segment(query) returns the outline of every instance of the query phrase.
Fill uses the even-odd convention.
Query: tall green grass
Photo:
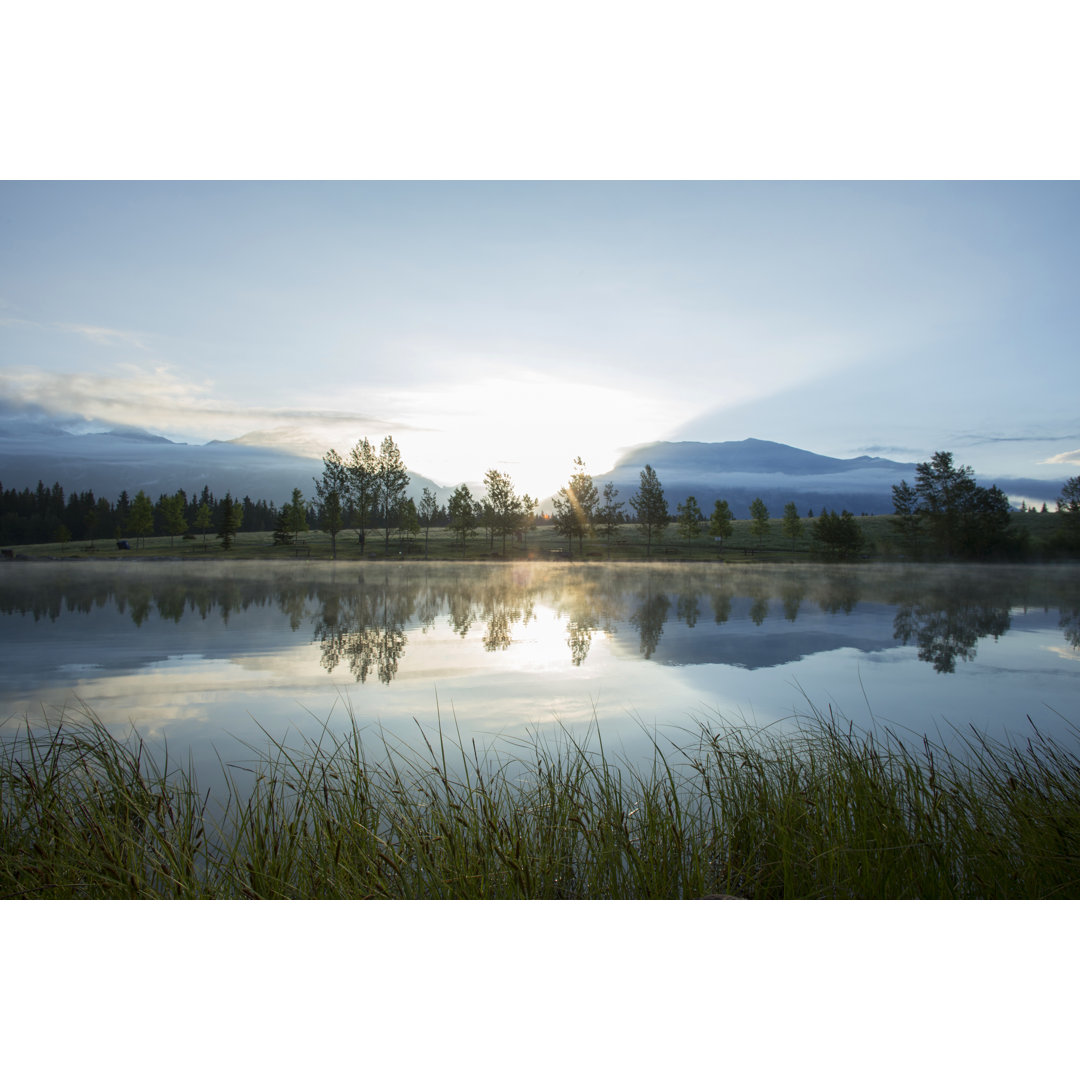
[[[1080,758],[1035,730],[1023,744],[1004,744],[973,735],[947,747],[926,741],[906,743],[893,733],[862,734],[830,715],[812,710],[795,734],[701,726],[683,747],[654,740],[650,767],[635,767],[608,754],[595,727],[582,739],[566,731],[483,753],[443,733],[419,752],[399,743],[364,744],[356,726],[295,745],[270,741],[248,774],[223,766],[223,798],[198,791],[191,770],[155,760],[139,739],[118,740],[93,715],[7,733],[0,762],[0,898],[336,898],[677,899],[721,894],[752,898],[1074,898],[1080,895]]]

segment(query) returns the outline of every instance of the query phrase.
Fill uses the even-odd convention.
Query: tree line
[[[60,484],[19,492],[0,486],[0,539],[4,545],[73,541],[92,544],[98,539],[153,536],[188,537],[212,532],[227,549],[238,531],[273,531],[274,544],[297,544],[301,533],[317,527],[328,533],[334,558],[340,533],[353,532],[363,554],[371,537],[381,533],[383,552],[388,555],[392,537],[411,546],[423,536],[425,556],[432,526],[448,528],[465,555],[468,541],[482,533],[489,550],[506,554],[509,539],[526,546],[529,532],[541,522],[538,499],[516,492],[510,475],[494,468],[485,473],[483,492],[473,493],[465,483],[455,489],[444,506],[426,486],[418,503],[406,493],[410,477],[394,438],[386,436],[378,449],[364,437],[343,457],[331,448],[324,456],[321,476],[313,477],[314,497],[307,501],[299,487],[282,506],[227,494],[218,501],[207,487],[189,499],[183,489],[153,501],[140,490],[132,500],[125,490],[113,504],[89,491],[71,494],[66,501]],[[954,465],[952,454],[942,450],[917,466],[914,487],[905,481],[893,486],[894,532],[899,549],[909,557],[960,559],[1023,555],[1024,534],[1013,527],[1015,517],[1002,490],[977,485],[971,467]],[[719,552],[733,535],[735,516],[727,500],[717,499],[708,518],[692,494],[672,513],[656,470],[646,463],[637,489],[624,502],[612,481],[599,491],[580,456],[567,483],[553,498],[552,526],[567,541],[567,554],[583,554],[585,538],[599,538],[610,548],[624,526],[634,526],[645,543],[647,558],[671,526],[688,547],[704,533],[716,541]],[[780,535],[792,550],[805,535],[819,553],[838,559],[856,558],[866,544],[856,516],[846,509],[801,518],[794,502],[788,502],[780,520]],[[1065,553],[1080,553],[1080,476],[1067,481],[1056,504],[1063,517],[1052,549]],[[760,496],[750,506],[750,533],[756,546],[764,546],[773,535],[774,521]]]
[[[72,492],[66,498],[62,486],[56,482],[49,488],[40,480],[35,490],[6,488],[0,483],[0,541],[5,545],[77,542],[87,544],[126,537],[173,536],[192,535],[197,532],[217,532],[225,518],[226,499],[218,500],[205,484],[200,493],[189,497],[183,488],[170,495],[161,494],[155,502],[141,490],[132,498],[125,489],[114,501],[95,496],[92,490]],[[262,531],[272,529],[278,513],[273,501],[253,500],[246,496],[236,500],[226,495],[234,519],[240,518],[245,531]]]

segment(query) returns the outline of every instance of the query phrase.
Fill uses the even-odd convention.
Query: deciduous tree
[[[193,523],[193,528],[200,530],[203,536],[205,551],[207,546],[206,535],[208,530],[212,524],[212,511],[209,502],[201,502],[196,513]]]
[[[782,523],[782,533],[792,541],[792,550],[794,553],[796,542],[804,530],[794,501],[785,505]]]
[[[347,467],[335,450],[331,449],[322,459],[324,466],[322,476],[314,478],[317,513],[322,529],[331,536],[331,558],[336,560],[336,536],[344,527],[350,499],[350,489],[349,474]]]
[[[521,499],[515,495],[511,478],[508,474],[492,469],[485,474],[485,484],[488,494],[486,503],[490,513],[492,534],[502,536],[502,554],[506,554],[506,541],[508,534],[517,531],[522,509]]]
[[[770,529],[769,510],[759,496],[752,503],[750,507],[751,519],[751,531],[758,542],[763,542],[768,535]]]
[[[1073,522],[1080,525],[1080,475],[1067,480],[1063,486],[1061,494],[1057,501],[1057,508],[1059,512],[1070,515]]]
[[[128,531],[136,537],[136,548],[140,545],[141,538],[150,533],[153,528],[153,503],[144,491],[140,490],[136,495],[131,505],[127,520]]]
[[[452,494],[448,503],[448,509],[451,531],[461,538],[463,556],[468,536],[476,534],[480,508],[473,498],[469,489],[466,485],[462,483]]]
[[[919,494],[904,480],[900,484],[892,486],[892,499],[894,511],[894,520],[893,527],[902,550],[908,555],[913,557],[919,554],[922,518],[919,514]]]
[[[1006,546],[1010,515],[1007,497],[995,486],[988,489],[976,484],[972,469],[966,466],[954,466],[952,453],[941,451],[934,454],[930,461],[917,464],[915,492],[918,498],[916,513],[924,520],[937,552],[947,557],[987,555]]]
[[[854,516],[845,509],[839,516],[833,511],[827,513],[823,512],[815,521],[813,528],[813,538],[829,555],[838,559],[853,558],[863,548],[864,538],[860,527]]]
[[[164,526],[171,538],[170,547],[174,544],[175,536],[184,534],[188,528],[185,514],[186,500],[185,494],[181,491],[164,500],[163,506]]]
[[[605,483],[602,494],[603,501],[596,513],[596,520],[599,533],[605,538],[609,555],[611,542],[618,530],[622,517],[621,512],[624,502],[616,500],[619,492],[612,481]]]
[[[677,525],[680,536],[687,541],[688,550],[693,539],[700,535],[701,529],[701,520],[702,516],[695,496],[689,495],[684,503],[678,505]]]
[[[431,524],[438,512],[438,506],[435,495],[426,485],[423,489],[421,500],[418,509],[419,520],[423,525],[425,532],[425,548],[424,557],[428,557],[429,536]]]
[[[349,504],[362,555],[365,549],[367,529],[376,504],[379,472],[379,460],[374,448],[367,438],[363,438],[353,447],[345,464],[348,477],[350,496]]]
[[[309,528],[307,520],[307,510],[301,489],[295,487],[292,492],[291,501],[284,509],[287,526],[292,535],[292,543],[297,543],[299,532],[307,532]]]
[[[719,539],[722,552],[724,541],[733,535],[733,514],[726,500],[716,500],[709,524],[709,534]]]
[[[385,552],[389,553],[389,539],[392,526],[392,514],[399,500],[404,494],[408,485],[409,477],[398,448],[391,436],[385,436],[380,447],[376,486],[377,499],[384,520],[385,538]]]
[[[574,461],[575,470],[567,487],[560,490],[553,500],[553,518],[556,531],[567,536],[569,549],[575,536],[579,538],[579,554],[583,554],[583,543],[585,535],[591,535],[599,496],[591,476],[586,472],[584,460],[577,456]]]

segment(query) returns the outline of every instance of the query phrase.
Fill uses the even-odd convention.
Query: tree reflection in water
[[[654,590],[650,579],[649,584],[645,590],[638,594],[636,606],[628,621],[639,630],[640,640],[639,651],[647,660],[653,656],[659,643],[671,604],[665,592]]]
[[[335,591],[326,597],[315,620],[314,639],[321,645],[321,666],[331,673],[343,660],[358,683],[365,683],[374,669],[380,682],[389,684],[395,676],[407,642],[405,627],[411,617],[416,589],[402,588],[398,582],[392,588],[388,581],[372,584],[360,578],[359,588],[345,592]]]
[[[532,621],[541,605],[564,625],[570,665],[585,665],[598,630],[613,636],[620,626],[637,630],[640,656],[654,658],[671,615],[699,635],[744,635],[766,622],[773,601],[778,601],[788,622],[796,623],[812,602],[825,614],[844,616],[864,601],[886,609],[884,633],[903,645],[916,644],[919,658],[944,674],[975,658],[980,638],[1001,636],[1011,628],[1010,610],[1056,610],[1065,641],[1080,651],[1080,575],[1071,567],[1044,568],[907,566],[801,570],[781,567],[741,571],[719,566],[712,572],[651,567],[483,567],[367,568],[354,572],[269,573],[264,569],[205,572],[188,570],[31,566],[6,574],[0,594],[0,614],[29,614],[36,620],[91,617],[97,608],[125,613],[143,635],[151,629],[154,616],[173,625],[188,617],[215,618],[228,627],[231,612],[276,606],[294,632],[311,625],[326,671],[345,664],[357,680],[389,683],[396,675],[412,630],[442,625],[463,639],[480,626],[485,651],[507,651],[515,642],[515,629]],[[712,606],[713,622],[699,625],[705,604]]]

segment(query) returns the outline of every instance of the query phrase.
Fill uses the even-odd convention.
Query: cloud
[[[108,345],[125,344],[143,350],[147,348],[143,336],[135,332],[82,324],[72,324],[62,323],[56,325],[57,329],[83,336],[99,344]]]
[[[1001,443],[1037,443],[1058,442],[1068,440],[1074,440],[1080,438],[1080,433],[1070,433],[1055,435],[1040,434],[1036,435],[1003,436],[984,434],[970,434],[956,435],[953,440],[967,446],[985,445]]]
[[[1043,461],[1038,464],[1063,465],[1080,465],[1080,449],[1064,452],[1053,456]]]
[[[855,447],[854,452],[858,455],[871,455],[876,456],[883,455],[890,456],[899,454],[908,456],[919,455],[922,451],[911,446],[899,445],[868,445]]]
[[[340,409],[254,407],[214,397],[212,383],[184,380],[169,366],[161,363],[150,368],[128,364],[115,366],[109,374],[90,374],[22,369],[0,370],[0,397],[4,402],[4,413],[44,414],[84,428],[132,426],[184,440],[196,438],[228,438],[242,436],[255,428],[304,427],[317,436],[354,439],[361,433],[424,430],[386,418]]]

